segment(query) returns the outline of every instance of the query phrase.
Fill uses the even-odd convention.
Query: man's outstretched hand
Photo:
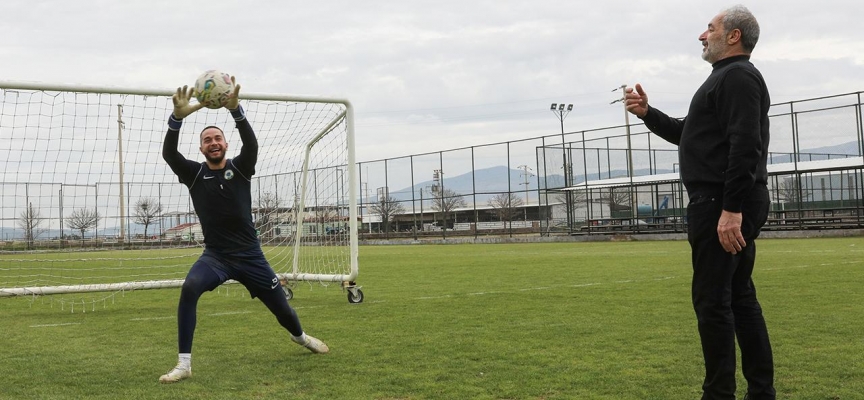
[[[173,114],[176,119],[181,120],[203,107],[203,104],[199,103],[194,104],[190,104],[190,100],[193,94],[194,90],[186,85],[182,87],[178,87],[176,92],[172,98],[174,106]]]
[[[625,105],[627,111],[641,118],[645,117],[648,111],[648,97],[641,85],[637,83],[634,88],[625,88]]]

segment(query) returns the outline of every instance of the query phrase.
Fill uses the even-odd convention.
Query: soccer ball
[[[230,75],[216,70],[208,70],[199,76],[196,81],[194,87],[194,94],[198,101],[206,107],[212,109],[217,109],[223,107],[233,93],[233,88]]]

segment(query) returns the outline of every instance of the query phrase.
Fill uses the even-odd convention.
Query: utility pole
[[[125,124],[122,118],[123,106],[122,104],[118,104],[118,153],[119,179],[119,202],[120,224],[120,229],[119,238],[121,243],[125,243],[125,227],[126,223],[125,218],[125,212],[124,175],[123,150],[122,144],[123,142],[123,129]]]
[[[525,165],[521,165],[516,168],[522,169],[524,171],[522,172],[523,182],[520,184],[524,186],[525,196],[525,203],[523,207],[524,215],[524,220],[527,221],[527,211],[529,200],[529,194],[528,190],[529,182],[529,178],[534,175],[530,172],[531,170],[530,166]]]
[[[567,153],[566,142],[563,122],[566,117],[573,109],[573,104],[567,104],[565,109],[565,103],[552,103],[550,109],[553,113],[559,119],[561,132],[562,144],[562,150],[564,182],[562,189],[566,189],[571,183],[571,168],[568,162]],[[569,190],[565,190],[565,206],[567,217],[567,224],[568,234],[572,229],[573,225],[571,207],[572,209],[572,194]]]
[[[443,169],[433,169],[433,183],[431,188],[431,192],[432,196],[437,195],[437,198],[433,202],[433,208],[436,201],[438,204],[438,211],[441,212],[442,218],[442,230],[446,225],[446,214],[444,210],[446,209],[444,202],[443,183]],[[433,214],[433,222],[435,222],[434,213]]]
[[[627,165],[629,181],[629,192],[631,212],[631,223],[635,224],[638,217],[636,199],[633,183],[633,164],[631,140],[631,132],[629,118],[629,113],[626,108],[626,91],[627,85],[625,83],[619,87],[612,90],[612,92],[620,90],[622,91],[622,97],[609,103],[614,104],[620,101],[624,106],[624,110],[627,148],[626,150],[627,158]]]
[[[420,199],[420,223],[421,221],[420,230],[425,232],[424,223],[425,225],[424,210],[424,201],[425,203],[424,194],[424,190],[428,194],[434,194],[430,191],[432,186],[419,187]],[[433,214],[433,222],[435,222],[434,219],[434,211]]]

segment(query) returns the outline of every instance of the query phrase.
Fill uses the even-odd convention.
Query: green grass
[[[49,299],[0,298],[0,399],[611,399],[698,399],[703,368],[695,319],[689,299],[689,247],[686,242],[605,242],[593,243],[395,246],[361,247],[359,283],[367,297],[363,304],[351,305],[339,289],[299,284],[293,302],[307,331],[330,344],[331,354],[316,356],[293,344],[266,309],[237,285],[206,294],[200,302],[191,379],[174,385],[160,385],[156,380],[176,362],[176,306],[179,289],[133,292],[81,314]],[[864,399],[864,312],[864,242],[859,238],[834,239],[760,240],[755,280],[774,345],[778,399]],[[739,397],[746,385],[740,378]]]

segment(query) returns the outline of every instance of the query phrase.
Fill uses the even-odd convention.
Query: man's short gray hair
[[[751,53],[759,39],[760,29],[757,20],[749,10],[742,5],[736,5],[724,11],[724,16],[722,19],[723,26],[726,33],[737,28],[741,33],[741,40],[743,48],[747,53]]]

